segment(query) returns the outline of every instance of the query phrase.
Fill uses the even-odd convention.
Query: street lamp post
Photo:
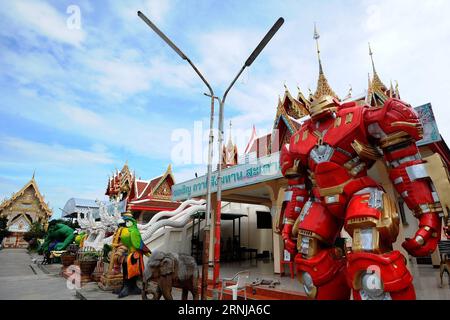
[[[221,156],[223,145],[224,108],[225,102],[229,92],[245,69],[251,65],[279,29],[284,24],[284,20],[281,16],[275,23],[248,58],[225,92],[222,99],[215,97],[219,102],[220,107],[219,110],[219,130],[218,134],[219,156],[217,179],[217,206],[215,211],[214,248],[214,265],[213,282],[215,299],[217,298],[218,292],[217,290],[219,282],[220,270],[220,250],[221,228],[221,205],[222,183],[222,156]]]
[[[211,100],[210,123],[210,128],[208,150],[207,181],[207,197],[205,218],[206,222],[206,226],[204,229],[203,240],[202,277],[202,282],[201,299],[206,301],[207,295],[207,283],[208,277],[209,255],[209,244],[211,204],[211,184],[212,170],[213,148],[214,135],[213,131],[214,119],[214,94],[213,89],[198,69],[186,55],[151,21],[140,11],[137,12],[138,16],[180,56],[184,60],[188,62],[207,87],[210,93]]]

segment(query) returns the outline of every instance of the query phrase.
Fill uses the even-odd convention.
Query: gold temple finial
[[[285,89],[285,91],[289,91],[286,83],[286,79],[283,84],[283,85]]]
[[[320,74],[323,74],[323,70],[322,65],[320,54],[320,48],[319,43],[320,35],[318,32],[316,22],[314,22],[314,36],[313,38],[316,42],[317,53],[319,65],[319,70]]]
[[[373,71],[373,75],[372,86],[373,90],[375,90],[379,93],[385,94],[385,92],[387,89],[387,88],[383,83],[380,78],[376,70],[373,55],[373,53],[370,42],[369,44],[369,54],[371,59]]]
[[[370,73],[368,73],[368,87],[367,92],[366,103],[370,104],[373,91],[372,88],[372,82],[370,77]]]
[[[375,65],[373,57],[373,53],[370,42],[368,43],[369,49],[369,55],[370,55],[373,69],[374,76],[376,73]]]
[[[329,84],[324,74],[323,69],[320,53],[319,41],[320,35],[318,32],[316,23],[314,23],[314,36],[313,38],[316,42],[317,51],[319,66],[319,77],[315,94],[313,96],[314,99],[318,99],[324,96],[331,96],[336,98],[339,99],[337,95],[332,89]]]
[[[32,181],[33,179],[34,181],[35,177],[36,170],[34,169],[32,177]]]
[[[347,95],[344,100],[348,100],[348,99],[352,98],[352,93],[353,89],[351,84],[349,84],[349,90]]]

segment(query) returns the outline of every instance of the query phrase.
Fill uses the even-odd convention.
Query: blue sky
[[[253,123],[261,134],[270,130],[274,119],[278,96],[283,94],[285,83],[295,95],[299,86],[304,93],[315,89],[318,71],[313,34],[313,22],[318,23],[324,68],[331,85],[341,97],[346,96],[350,83],[356,95],[367,90],[367,74],[372,71],[366,43],[371,41],[378,72],[385,83],[397,80],[403,99],[414,105],[432,102],[443,138],[450,139],[450,130],[446,120],[450,118],[447,94],[450,88],[450,43],[450,21],[443,18],[443,12],[450,12],[450,2],[445,0],[415,0],[255,1],[144,0],[134,1],[43,1],[0,1],[0,198],[8,197],[30,179],[34,169],[40,187],[58,217],[61,208],[70,197],[103,198],[108,176],[127,160],[138,176],[147,179],[163,173],[169,163],[173,163],[175,176],[178,181],[193,177],[194,172],[203,173],[206,168],[204,164],[176,163],[171,155],[175,145],[173,134],[178,131],[192,132],[196,121],[201,121],[205,137],[202,146],[206,149],[209,108],[209,99],[203,96],[204,86],[186,63],[170,50],[136,15],[137,10],[143,11],[196,63],[220,95],[253,49],[279,16],[285,17],[285,23],[257,60],[238,82],[228,98],[225,118],[232,121],[239,149],[243,151]],[[81,15],[81,29],[69,29],[66,22],[70,15],[66,10],[71,4],[79,7]]]

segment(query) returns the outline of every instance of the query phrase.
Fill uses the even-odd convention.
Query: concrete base
[[[121,274],[116,274],[114,275],[108,274],[101,276],[98,285],[102,290],[107,291],[112,291],[112,290],[121,288],[123,283],[123,275]]]

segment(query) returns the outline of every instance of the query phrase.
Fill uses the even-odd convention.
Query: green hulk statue
[[[47,235],[44,240],[44,241],[39,250],[40,253],[47,254],[51,251],[61,251],[63,250],[74,241],[75,238],[74,229],[73,229],[65,224],[52,221],[49,224]]]

